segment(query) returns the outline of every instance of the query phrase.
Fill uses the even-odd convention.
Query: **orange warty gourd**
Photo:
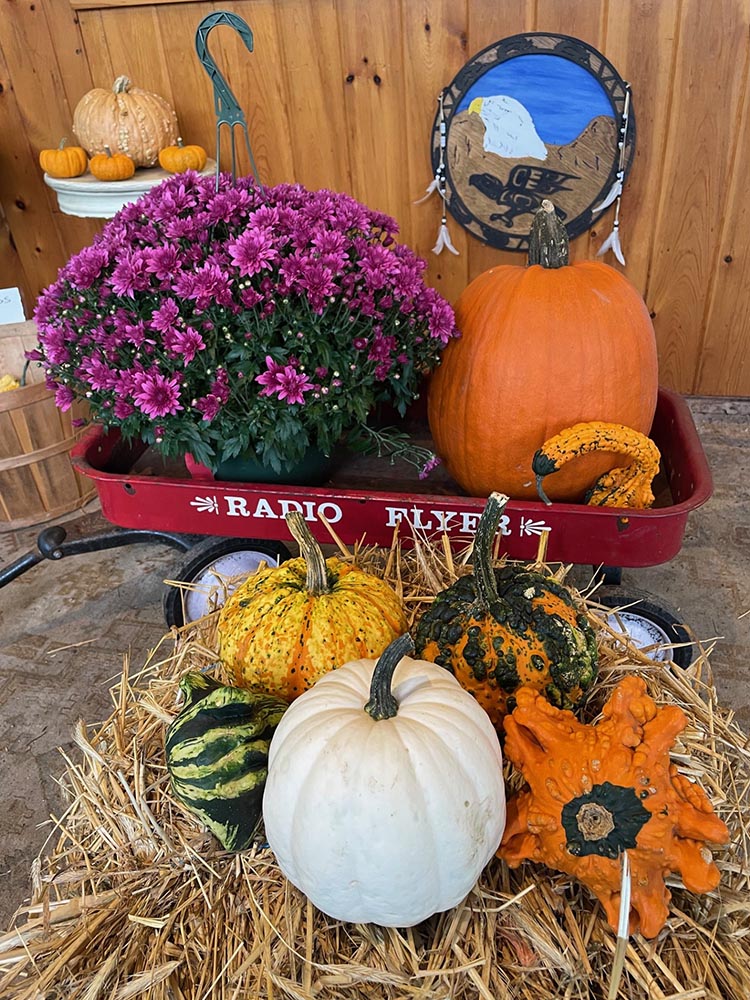
[[[429,423],[437,450],[452,477],[471,495],[484,497],[497,490],[518,499],[536,499],[532,458],[547,439],[574,424],[596,420],[622,424],[647,435],[654,415],[658,386],[657,356],[653,325],[641,295],[622,273],[599,261],[568,262],[568,236],[550,201],[545,201],[535,218],[530,237],[529,266],[500,265],[480,275],[465,288],[456,305],[456,321],[462,337],[450,342],[430,383],[428,406]],[[588,486],[623,461],[621,457],[599,452],[574,459],[548,483],[551,500],[580,500]]]
[[[528,859],[574,876],[599,898],[612,928],[617,929],[620,904],[622,851],[628,851],[632,878],[631,889],[630,933],[639,930],[648,939],[658,935],[667,919],[671,895],[664,879],[678,871],[687,890],[702,894],[717,888],[721,875],[707,844],[727,844],[730,834],[701,787],[682,775],[670,760],[670,749],[689,721],[677,705],[657,706],[648,693],[643,678],[628,675],[614,689],[596,725],[584,725],[569,712],[556,709],[532,688],[524,687],[517,692],[517,708],[503,721],[506,734],[504,753],[525,778],[528,785],[513,795],[508,802],[507,824],[498,854],[512,868]]]

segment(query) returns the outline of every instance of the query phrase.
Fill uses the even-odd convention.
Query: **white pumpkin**
[[[263,807],[266,836],[284,875],[329,917],[405,928],[459,903],[469,892],[500,844],[506,818],[502,757],[497,735],[486,713],[445,668],[406,656],[415,648],[407,634],[393,641],[378,660],[351,661],[326,675],[290,705],[272,738]]]

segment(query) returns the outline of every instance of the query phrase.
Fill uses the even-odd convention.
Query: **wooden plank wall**
[[[201,18],[214,9],[232,9],[247,20],[255,35],[255,52],[250,56],[230,28],[218,28],[211,34],[211,49],[248,116],[255,158],[264,182],[296,181],[343,190],[399,219],[403,238],[429,260],[429,280],[453,301],[471,277],[500,262],[520,263],[518,257],[487,248],[451,225],[460,257],[431,255],[439,217],[437,200],[414,206],[430,179],[429,138],[438,94],[473,53],[503,37],[530,29],[575,35],[602,51],[633,86],[639,145],[623,202],[622,234],[628,275],[642,292],[655,319],[663,383],[686,393],[750,396],[750,279],[747,180],[750,173],[748,70],[750,63],[750,0],[452,0],[238,0],[221,4],[183,0],[3,0],[0,23],[0,197],[8,232],[0,221],[0,268],[10,284],[21,283],[27,307],[72,252],[89,242],[101,223],[62,216],[36,165],[38,151],[69,132],[74,104],[90,86],[109,86],[115,75],[126,73],[140,86],[159,93],[174,103],[185,139],[214,148],[213,92],[194,54],[194,31]],[[574,244],[575,258],[593,255],[610,228],[611,212]]]

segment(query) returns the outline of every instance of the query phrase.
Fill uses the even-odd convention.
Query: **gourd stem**
[[[127,93],[130,87],[130,79],[126,76],[123,75],[116,78],[113,84],[113,92],[116,94],[123,93]]]
[[[544,476],[538,473],[535,478],[536,478],[536,487],[538,495],[543,502],[547,505],[551,505],[552,502],[547,495],[543,487],[542,483]]]
[[[499,600],[494,570],[492,564],[492,552],[494,538],[503,512],[509,496],[494,491],[489,496],[484,510],[477,526],[473,548],[473,574],[476,580],[479,602],[484,609],[488,609],[491,604]]]
[[[379,657],[375,666],[370,687],[370,697],[364,709],[375,721],[396,717],[398,710],[398,703],[392,693],[391,686],[394,672],[404,656],[414,653],[414,643],[412,637],[406,633],[391,642]]]
[[[306,583],[306,588],[311,595],[316,596],[331,592],[331,587],[329,583],[325,557],[320,547],[310,532],[301,513],[297,511],[292,511],[286,515],[285,520],[292,535],[299,545],[301,554],[305,561],[307,570]]]
[[[569,241],[566,229],[556,213],[554,204],[546,198],[535,214],[529,236],[529,245],[528,262],[529,266],[538,264],[547,269],[553,269],[569,265]]]

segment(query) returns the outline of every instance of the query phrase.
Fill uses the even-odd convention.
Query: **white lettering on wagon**
[[[479,513],[471,511],[449,511],[432,509],[426,511],[415,506],[410,508],[386,506],[385,510],[387,514],[386,527],[394,527],[403,520],[411,524],[414,528],[426,531],[437,530],[449,532],[454,529],[463,534],[470,534],[475,531],[480,517]],[[511,535],[510,520],[509,515],[502,515],[499,524],[499,530],[505,535]],[[454,525],[454,519],[458,519],[459,523]]]
[[[332,524],[341,521],[344,512],[338,504],[331,502],[316,503],[312,501],[298,501],[289,499],[271,500],[262,497],[258,499],[254,509],[248,508],[248,499],[242,496],[226,495],[226,516],[231,517],[246,517],[276,519],[283,519],[291,511],[297,511],[303,514],[306,521],[315,521],[322,517]],[[210,509],[204,505],[204,498],[196,498],[191,504],[201,511]],[[218,513],[218,503],[214,512]]]

